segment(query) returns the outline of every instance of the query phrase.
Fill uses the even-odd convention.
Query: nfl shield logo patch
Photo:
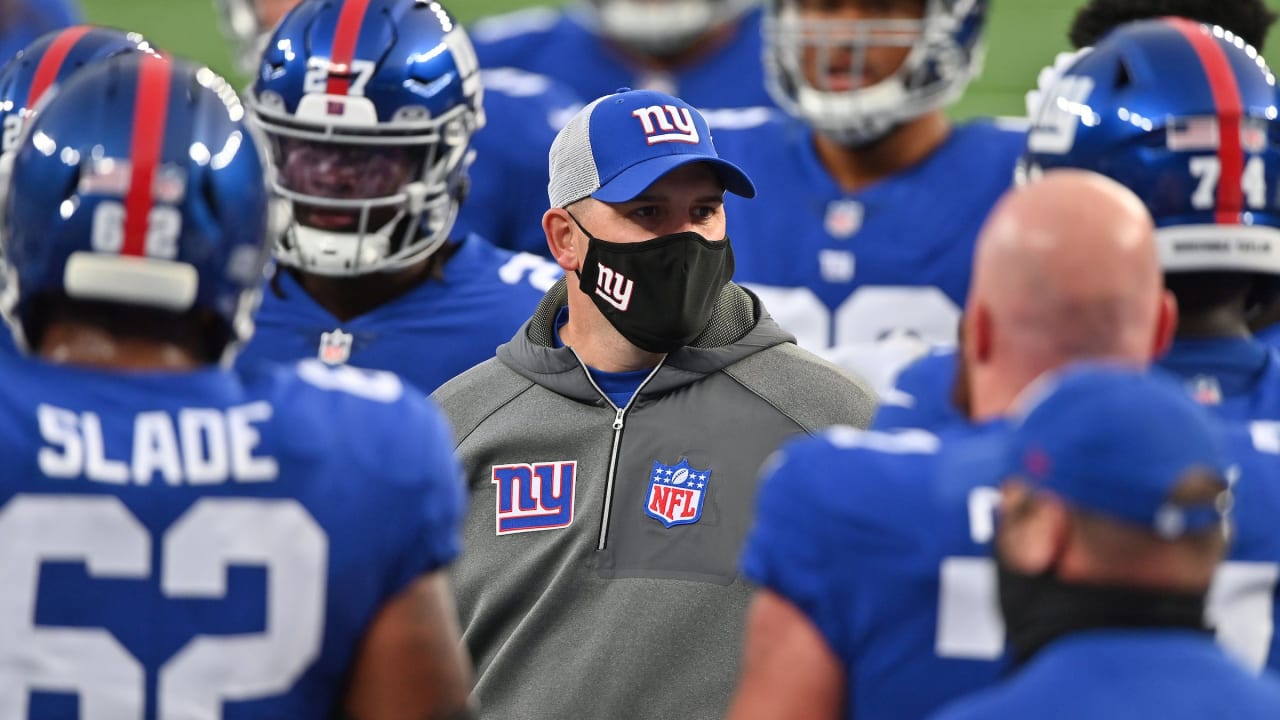
[[[851,200],[836,200],[828,204],[824,220],[825,229],[832,237],[843,240],[852,237],[862,226],[864,214],[863,206],[859,202]]]
[[[322,333],[318,353],[318,359],[329,365],[341,365],[347,362],[350,356],[354,336],[339,329],[330,332]]]
[[[700,519],[708,486],[712,473],[710,469],[700,470],[692,467],[685,457],[677,464],[671,467],[655,460],[646,499],[646,514],[660,521],[668,528],[678,525],[695,523]]]
[[[1201,405],[1220,405],[1222,401],[1222,393],[1218,379],[1212,376],[1197,375],[1186,383],[1189,392],[1194,400]]]

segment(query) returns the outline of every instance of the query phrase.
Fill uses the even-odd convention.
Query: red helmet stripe
[[[370,0],[346,0],[343,4],[340,12],[330,59],[329,76],[326,91],[332,95],[347,95],[351,85],[350,75],[352,71],[351,65],[354,58],[357,43]]]
[[[48,48],[37,66],[28,95],[25,108],[30,111],[55,81],[68,55],[78,41],[91,30],[91,26],[83,25],[66,29],[55,38]]]
[[[1169,22],[1182,33],[1197,53],[1211,89],[1218,121],[1219,139],[1218,154],[1221,170],[1217,191],[1215,220],[1220,224],[1238,224],[1244,208],[1243,188],[1242,187],[1245,161],[1242,140],[1243,99],[1230,62],[1224,50],[1215,40],[1207,26],[1183,18],[1169,18]]]
[[[131,180],[125,200],[124,240],[122,254],[142,257],[146,251],[146,238],[149,228],[149,218],[153,205],[153,183],[163,146],[168,112],[172,67],[170,60],[162,56],[146,55],[139,62],[139,77],[133,118],[134,124],[131,142]]]

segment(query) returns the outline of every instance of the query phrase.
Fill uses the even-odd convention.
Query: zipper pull
[[[625,408],[617,408],[615,419],[612,426],[614,430],[621,430],[624,425],[624,420]]]

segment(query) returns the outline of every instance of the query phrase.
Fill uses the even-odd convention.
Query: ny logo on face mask
[[[597,286],[594,293],[620,311],[624,312],[628,309],[634,285],[633,281],[602,264],[598,264]]]
[[[668,105],[660,106],[656,105],[634,110],[632,115],[641,121],[649,145],[670,142],[679,142],[693,144],[699,143],[699,134],[689,109]],[[660,130],[664,134],[657,134]]]

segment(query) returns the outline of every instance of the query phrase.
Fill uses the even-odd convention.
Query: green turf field
[[[985,114],[1022,114],[1023,93],[1033,85],[1039,69],[1050,62],[1066,44],[1066,28],[1075,9],[1083,0],[992,0],[993,10],[989,31],[989,50],[984,76],[970,90],[957,110],[958,115]],[[140,31],[166,50],[205,61],[221,72],[233,75],[225,44],[218,30],[211,0],[81,0],[90,21]],[[481,16],[535,4],[524,0],[446,0],[446,5],[465,22]],[[1280,39],[1273,38],[1267,55],[1274,67],[1280,65]],[[1280,10],[1280,0],[1269,0],[1269,4]]]

